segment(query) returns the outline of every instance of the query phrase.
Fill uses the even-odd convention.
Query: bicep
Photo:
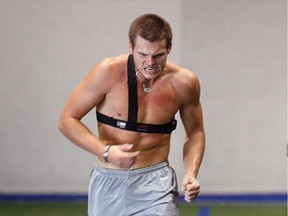
[[[100,73],[102,72],[97,71],[98,67],[92,69],[90,73],[82,80],[72,93],[67,102],[64,109],[63,114],[64,115],[68,117],[77,118],[75,119],[80,119],[83,117],[99,103],[103,98],[107,92],[108,91],[108,87],[107,85],[103,86],[102,84],[105,83],[105,77]]]
[[[203,130],[203,118],[202,107],[200,101],[200,85],[199,81],[197,77],[193,76],[189,83],[186,86],[184,90],[182,91],[183,95],[182,100],[183,98],[183,103],[181,108],[180,109],[180,115],[187,135],[194,133],[200,130]]]
[[[80,119],[87,114],[90,110],[94,108],[101,99],[104,96],[99,92],[94,92],[91,88],[87,87],[84,83],[80,83],[72,93],[68,100],[64,109],[64,113],[69,116],[75,118]]]
[[[195,133],[203,130],[203,118],[202,107],[200,101],[197,101],[199,102],[195,104],[193,103],[187,104],[182,106],[180,110],[180,115],[187,135]]]

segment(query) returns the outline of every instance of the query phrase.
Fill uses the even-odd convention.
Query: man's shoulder
[[[99,61],[95,64],[90,72],[91,75],[92,73],[92,76],[98,76],[100,75],[108,77],[119,74],[126,70],[128,54],[124,54],[122,55],[117,56],[113,57],[110,57],[104,58]]]
[[[187,68],[179,66],[171,62],[167,62],[167,68],[170,73],[173,74],[174,78],[174,80],[184,84],[185,83],[191,83],[198,82],[198,80],[197,76],[194,72]]]
[[[87,86],[89,83],[90,88],[98,88],[98,90],[101,85],[101,89],[105,90],[106,94],[115,84],[115,83],[119,83],[121,81],[125,78],[125,73],[124,73],[127,67],[125,61],[125,55],[120,55],[122,56],[111,57],[105,58],[97,62],[92,68],[84,80]],[[127,56],[126,54],[126,62],[127,60],[128,54]]]
[[[173,81],[172,81],[175,91],[178,92],[179,96],[183,98],[183,100],[187,101],[195,97],[195,96],[198,97],[200,92],[200,84],[197,75],[192,71],[186,68],[182,67],[179,66],[173,63],[169,62],[168,65],[169,70],[170,70],[173,75]]]
[[[96,65],[100,65],[99,66],[104,68],[105,69],[115,69],[120,67],[123,66],[123,67],[127,65],[128,54],[121,54],[121,55],[110,57],[105,58],[98,62]]]

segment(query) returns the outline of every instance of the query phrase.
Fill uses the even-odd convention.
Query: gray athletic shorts
[[[88,215],[91,216],[167,216],[178,216],[178,199],[179,195],[178,191],[175,171],[169,166],[168,161],[151,166],[132,170],[122,170],[103,168],[96,164],[92,172],[89,186],[88,207]]]

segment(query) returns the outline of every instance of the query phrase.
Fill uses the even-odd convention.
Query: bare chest
[[[170,121],[179,109],[181,105],[181,103],[174,90],[172,84],[168,83],[159,82],[152,86],[149,93],[145,92],[142,85],[138,84],[137,90],[138,100],[138,115],[137,120],[139,123],[160,124],[164,124]],[[128,116],[128,102],[129,104],[128,86],[126,82],[121,82],[116,84],[97,107],[98,111],[110,116],[118,119],[127,120]]]

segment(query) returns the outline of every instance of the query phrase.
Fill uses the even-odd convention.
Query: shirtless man
[[[204,153],[205,137],[200,100],[200,86],[197,77],[189,70],[178,66],[166,60],[172,48],[172,32],[168,22],[156,14],[144,14],[133,21],[129,30],[129,43],[130,55],[126,54],[105,59],[97,63],[86,77],[76,88],[69,99],[62,113],[59,123],[59,128],[62,133],[75,144],[97,156],[97,163],[91,175],[89,190],[88,210],[89,216],[156,215],[170,216],[178,215],[178,193],[174,170],[169,165],[168,161],[171,133],[175,126],[174,116],[179,111],[186,134],[183,149],[183,156],[185,171],[182,187],[187,202],[192,202],[200,191],[200,184],[196,179]],[[81,121],[84,116],[96,106],[98,125],[98,136],[94,135]],[[137,84],[129,90],[127,82],[129,76],[127,70]],[[128,67],[128,57],[130,62]]]

